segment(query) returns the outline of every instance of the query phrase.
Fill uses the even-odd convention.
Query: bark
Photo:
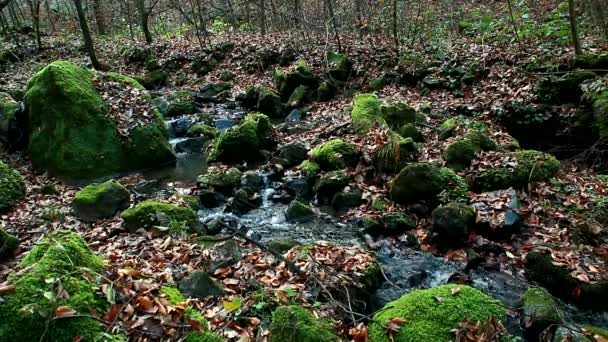
[[[261,33],[262,35],[266,35],[266,17],[265,0],[260,0],[260,27]]]
[[[41,6],[40,0],[28,0],[27,2],[30,12],[32,18],[32,22],[34,27],[35,36],[37,48],[38,50],[42,50],[42,45],[40,27],[40,4]]]
[[[105,35],[107,32],[104,15],[103,14],[101,0],[94,0],[93,3],[93,7],[97,29],[99,35]]]
[[[575,9],[574,0],[568,0],[569,20],[570,28],[572,39],[573,45],[575,52],[576,56],[582,55],[582,51],[578,32],[578,28],[576,18],[576,13]]]
[[[144,34],[145,40],[147,44],[152,44],[153,40],[151,33],[149,29],[149,20],[150,10],[147,9],[145,5],[145,0],[137,0],[137,7],[139,12],[140,18],[140,22],[142,30]]]
[[[54,34],[56,30],[55,23],[53,16],[53,14],[51,10],[50,5],[48,0],[43,1],[45,5],[45,9],[47,13],[48,20],[50,24],[51,28],[51,34]]]
[[[0,0],[0,11],[1,11],[13,0]]]
[[[97,58],[91,33],[87,22],[85,13],[82,4],[81,0],[73,0],[75,5],[81,29],[82,30],[85,48],[91,60],[93,67],[98,70],[103,70],[104,67]]]
[[[392,31],[395,47],[398,48],[399,44],[398,36],[397,13],[398,6],[397,5],[397,0],[393,0],[392,17]]]

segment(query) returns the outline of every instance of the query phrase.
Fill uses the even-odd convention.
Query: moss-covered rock
[[[0,92],[0,142],[4,143],[9,141],[8,133],[12,122],[15,122],[18,109],[18,104],[8,93]]]
[[[340,139],[334,139],[314,148],[311,152],[311,160],[320,166],[321,169],[328,171],[342,169],[348,167],[352,167],[356,165],[357,161],[355,146],[353,143]]]
[[[397,172],[404,168],[407,164],[417,159],[419,154],[418,146],[413,140],[412,138],[404,138],[398,134],[389,130],[386,144],[372,155],[372,160],[377,171],[382,172],[388,172],[392,173]]]
[[[303,174],[308,178],[313,178],[317,176],[321,171],[321,167],[317,163],[310,160],[304,160],[300,166],[300,168]]]
[[[493,316],[500,321],[506,318],[506,310],[500,303],[476,289],[465,285],[444,285],[426,290],[416,290],[407,294],[395,301],[388,303],[385,308],[375,315],[369,329],[369,337],[371,342],[387,342],[391,340],[386,333],[385,323],[394,318],[402,318],[406,321],[400,325],[400,329],[394,336],[394,342],[419,341],[428,341],[445,342],[454,340],[454,334],[450,331],[458,327],[458,323],[466,320],[475,321],[486,321]]]
[[[303,106],[310,98],[311,93],[308,87],[303,85],[299,85],[293,92],[289,98],[287,102],[287,106],[290,108],[295,108]]]
[[[403,213],[389,213],[377,219],[375,219],[368,217],[363,220],[363,232],[375,236],[394,236],[402,234],[416,228],[417,225],[415,220],[409,216]]]
[[[259,93],[256,108],[262,113],[266,115],[271,118],[285,118],[285,113],[283,104],[281,103],[281,99],[275,92],[268,88],[264,87],[258,87]]]
[[[604,280],[596,283],[589,283],[583,282],[571,276],[570,272],[566,267],[555,265],[551,256],[550,250],[542,249],[535,249],[527,254],[525,261],[525,274],[528,279],[537,283],[547,289],[552,295],[572,303],[580,307],[595,310],[605,310],[605,303],[608,302],[608,281]]]
[[[194,125],[188,129],[188,131],[186,135],[189,137],[202,137],[206,140],[211,140],[217,137],[218,133],[216,128],[207,125],[201,124],[197,124],[199,125]]]
[[[444,186],[444,190],[439,194],[439,198],[440,202],[445,204],[451,202],[456,202],[468,204],[469,200],[468,194],[469,190],[469,186],[466,179],[456,174],[452,169],[445,167],[438,169],[442,180],[441,182]]]
[[[87,179],[108,175],[117,172],[156,166],[175,161],[175,154],[168,143],[166,127],[160,115],[156,112],[150,124],[133,129],[128,140],[120,137],[114,124],[108,115],[109,107],[97,93],[93,85],[93,72],[68,62],[54,62],[45,67],[29,81],[25,98],[29,111],[29,155],[35,167],[47,170],[51,174],[68,178]]]
[[[360,94],[355,97],[351,118],[354,130],[359,134],[364,134],[368,132],[371,127],[377,124],[380,125],[385,125],[386,123],[384,119],[381,115],[380,102],[377,96],[373,94]]]
[[[537,95],[541,101],[552,104],[575,103],[579,103],[583,92],[580,86],[582,82],[597,77],[593,72],[575,71],[566,74],[560,77],[547,77],[541,80],[537,87],[536,91]]]
[[[187,336],[185,340],[183,341],[188,342],[223,342],[224,340],[222,337],[212,332],[206,331],[194,331],[187,335]]]
[[[285,217],[288,222],[304,223],[313,220],[315,215],[313,210],[306,204],[297,199],[291,202],[286,209],[285,213]]]
[[[190,90],[179,90],[169,98],[169,102],[166,115],[167,117],[171,117],[184,115],[196,113],[196,109],[194,105],[194,101],[192,93]]]
[[[26,186],[23,178],[19,172],[11,168],[0,160],[0,213],[4,213],[15,205],[20,200],[24,198],[26,193]]]
[[[425,140],[424,137],[420,131],[416,128],[415,124],[410,123],[403,125],[397,132],[398,134],[404,138],[410,138],[415,142],[422,142]]]
[[[608,91],[604,91],[604,92],[593,97],[592,102],[593,100],[592,106],[595,120],[597,125],[600,138],[604,139],[608,137]]]
[[[328,101],[333,98],[336,94],[338,90],[336,86],[333,84],[329,82],[321,82],[318,87],[317,90],[317,99],[322,102],[327,101]]]
[[[328,52],[327,56],[327,60],[329,65],[329,76],[333,79],[339,81],[347,81],[352,73],[352,63],[346,54],[332,52]]]
[[[331,202],[332,207],[337,211],[347,210],[347,209],[359,206],[362,202],[362,197],[363,193],[358,189],[350,189],[350,191],[342,191],[335,194],[332,199]]]
[[[440,245],[444,247],[458,247],[463,244],[469,233],[474,226],[476,216],[472,207],[465,204],[456,202],[446,204],[435,209],[432,213],[432,222],[431,231],[433,232],[435,241]]]
[[[530,288],[522,295],[522,310],[521,325],[526,331],[526,335],[531,339],[537,339],[541,333],[551,326],[554,326],[562,322],[558,304],[548,292],[541,288]]]
[[[129,208],[130,196],[129,191],[121,184],[115,180],[110,180],[104,183],[96,183],[87,186],[74,195],[73,206],[75,215],[85,222],[94,222],[100,219],[105,218],[112,217],[117,211]]]
[[[574,65],[576,67],[584,69],[608,69],[608,54],[584,54],[575,58]]]
[[[141,228],[147,230],[155,226],[163,226],[167,227],[173,224],[185,224],[189,229],[196,230],[199,226],[198,219],[196,214],[190,207],[182,207],[160,202],[153,200],[147,200],[122,212],[121,216],[125,228],[131,232],[133,232]]]
[[[9,280],[15,287],[15,292],[3,296],[3,303],[0,307],[0,341],[46,341],[69,342],[79,338],[85,341],[96,341],[103,331],[99,322],[94,319],[80,316],[55,319],[55,310],[61,306],[69,307],[77,314],[87,315],[93,310],[104,313],[107,305],[96,293],[97,284],[93,283],[97,273],[103,269],[102,259],[92,253],[86,243],[77,233],[69,231],[55,231],[43,239],[36,247],[31,250],[21,264],[22,269],[31,266],[28,271],[18,276],[12,276]]]
[[[258,113],[252,113],[247,116],[239,125],[231,128],[221,133],[216,140],[210,158],[211,160],[231,163],[235,163],[245,161],[254,161],[262,158],[261,150],[269,147],[272,139],[272,125],[269,119],[266,115]]]
[[[206,174],[202,175],[197,178],[197,186],[199,190],[211,190],[222,193],[226,195],[231,195],[235,188],[237,188],[241,183],[242,174],[240,170],[234,167],[233,167],[224,172],[216,168],[210,168]]]
[[[398,66],[398,70],[401,77],[401,83],[412,86],[414,86],[432,72],[431,68],[432,64],[422,56],[416,54],[410,53],[406,53],[399,58]]]
[[[15,252],[19,245],[19,240],[14,236],[8,233],[0,226],[0,260],[13,256]]]
[[[479,129],[471,129],[465,134],[464,138],[471,141],[483,151],[489,151],[496,150],[498,147],[497,143],[493,139],[489,137],[487,133]]]
[[[409,204],[416,201],[423,200],[434,200],[441,192],[444,188],[445,184],[440,172],[440,168],[428,163],[412,163],[400,171],[390,185],[390,191],[391,199],[396,202],[402,204]]]
[[[296,88],[303,85],[306,86],[310,89],[317,89],[319,84],[318,80],[314,75],[310,67],[305,60],[301,59],[297,62],[296,68],[290,72],[285,71],[280,69],[276,70],[273,76],[273,81],[277,90],[282,100],[286,102],[293,93]]]
[[[206,76],[209,72],[213,70],[219,63],[218,59],[212,58],[207,59],[205,58],[197,58],[192,62],[191,67],[194,72],[200,77]]]
[[[323,203],[331,201],[334,195],[348,185],[351,179],[347,173],[343,171],[333,171],[325,174],[320,177],[316,182],[313,188],[313,190],[317,195],[318,200]]]
[[[331,323],[321,320],[316,319],[314,315],[306,309],[300,306],[293,305],[291,306],[284,306],[277,308],[273,314],[272,321],[270,327],[270,331],[269,342],[327,342],[339,340]]]
[[[408,124],[414,124],[417,122],[421,122],[423,117],[422,114],[417,113],[416,109],[404,103],[399,103],[399,104],[381,107],[381,114],[390,128],[398,131],[403,125]]]
[[[510,187],[517,188],[524,188],[529,182],[544,181],[548,180],[559,172],[560,162],[553,156],[546,153],[533,150],[526,150],[508,153],[507,159],[513,159],[517,162],[515,166],[511,165],[493,168],[483,171],[476,176],[474,182],[474,189],[481,192],[505,189]]]
[[[380,76],[376,78],[375,78],[370,81],[368,85],[368,89],[371,91],[377,91],[383,89],[386,83],[385,78],[386,77]]]
[[[449,118],[442,122],[439,128],[439,132],[438,134],[439,140],[444,140],[454,135],[455,131],[456,131],[460,124],[460,120],[456,118]]]
[[[161,69],[155,69],[147,72],[144,78],[142,78],[140,83],[147,89],[151,90],[159,88],[167,85],[169,76],[166,72]]]
[[[463,138],[452,143],[448,146],[444,152],[443,156],[446,161],[446,166],[456,171],[460,171],[470,166],[472,161],[476,158],[478,154],[481,150],[473,141],[467,138]]]

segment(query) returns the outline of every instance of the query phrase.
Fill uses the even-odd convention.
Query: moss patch
[[[437,196],[444,188],[444,181],[439,171],[441,169],[429,163],[413,163],[401,170],[390,186],[390,194],[393,201],[403,204],[408,204],[420,200],[434,200]]]
[[[4,213],[15,205],[20,200],[24,198],[26,193],[26,186],[23,178],[19,172],[11,168],[0,160],[0,213]]]
[[[152,200],[147,200],[130,209],[125,210],[121,216],[125,228],[132,232],[141,228],[148,229],[154,226],[167,226],[173,222],[183,223],[193,230],[199,226],[197,216],[191,208],[187,207],[180,207],[173,205]]]
[[[347,141],[340,139],[333,139],[315,148],[311,152],[311,160],[318,164],[323,170],[335,170],[355,166],[357,162],[355,147],[355,145]]]
[[[366,134],[372,126],[376,124],[384,125],[386,123],[384,119],[381,115],[380,103],[378,97],[373,94],[360,94],[355,97],[351,116],[353,127],[358,134]]]
[[[55,315],[55,309],[60,306],[67,306],[73,309],[79,314],[88,314],[92,309],[103,313],[106,308],[103,301],[95,294],[95,284],[91,284],[88,279],[94,279],[96,274],[103,268],[102,260],[91,252],[85,241],[77,233],[69,231],[55,231],[47,236],[33,249],[28,254],[22,262],[21,267],[33,266],[29,271],[20,276],[9,279],[16,287],[15,292],[2,298],[6,301],[0,306],[0,341],[39,341],[45,330],[44,341],[71,342],[79,335],[86,341],[94,341],[102,332],[99,322],[93,319],[82,317],[52,319]],[[61,294],[56,291],[61,287]],[[44,328],[48,323],[48,329]]]
[[[270,342],[321,342],[338,341],[338,338],[331,323],[321,320],[317,320],[311,312],[300,306],[293,305],[291,306],[285,306],[277,308],[273,314],[272,321],[270,327]]]
[[[450,144],[446,149],[443,155],[446,161],[446,166],[456,171],[460,171],[470,166],[473,159],[475,159],[480,151],[480,149],[471,139],[464,138]]]
[[[303,174],[308,178],[312,178],[318,175],[321,171],[321,167],[315,162],[309,160],[305,160],[300,166],[300,168]]]
[[[130,199],[130,195],[127,189],[116,180],[110,180],[104,183],[100,183],[92,184],[84,188],[75,195],[73,205],[77,216],[86,221],[91,222],[99,219],[113,216],[119,210],[128,208]]]
[[[397,317],[406,319],[408,321],[400,325],[400,330],[394,336],[394,342],[417,341],[449,341],[454,339],[454,335],[450,330],[458,328],[458,323],[466,320],[479,321],[484,321],[493,316],[502,321],[506,315],[506,310],[501,304],[474,288],[464,285],[445,285],[426,290],[417,290],[405,295],[398,300],[388,303],[383,310],[374,316],[375,322],[370,324],[369,337],[372,342],[386,342],[390,341],[385,328],[376,322],[384,324],[389,320]],[[458,288],[460,293],[453,295],[451,291]],[[438,296],[444,300],[438,301]]]
[[[254,113],[247,116],[239,125],[228,130],[220,134],[216,140],[211,156],[211,160],[232,163],[238,162],[259,160],[262,156],[260,152],[261,149],[268,147],[272,132],[272,125],[269,119],[266,115],[259,113]]]

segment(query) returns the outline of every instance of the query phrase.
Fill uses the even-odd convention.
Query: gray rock
[[[175,146],[175,151],[178,153],[201,153],[206,140],[202,137],[197,137],[193,138],[190,138],[183,141],[178,142]]]
[[[298,200],[295,200],[290,203],[285,212],[285,217],[288,222],[303,223],[309,222],[313,220],[315,216],[314,211],[307,205]]]
[[[447,203],[449,204],[436,208],[432,213],[432,223],[431,230],[435,235],[435,239],[439,245],[446,247],[456,247],[463,244],[475,222],[475,212],[470,206],[460,203]]]
[[[85,222],[94,222],[100,219],[105,218],[112,217],[117,211],[127,209],[130,202],[130,195],[127,189],[115,180],[111,180],[104,183],[98,184],[92,184],[84,188],[75,195],[73,202],[73,208],[76,216]]]
[[[334,209],[339,211],[350,208],[355,207],[361,204],[362,200],[362,195],[363,195],[361,191],[357,189],[352,190],[347,192],[339,192],[335,194],[332,200],[331,204]]]
[[[179,289],[185,297],[189,297],[203,299],[212,296],[219,296],[224,294],[223,287],[212,279],[207,272],[198,270],[193,272],[179,282]]]
[[[279,157],[287,164],[283,164],[284,167],[290,167],[298,165],[308,158],[308,150],[306,146],[303,142],[298,141],[294,141],[283,145],[284,146],[279,147]]]

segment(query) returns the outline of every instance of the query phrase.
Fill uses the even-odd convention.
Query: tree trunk
[[[577,24],[576,19],[576,13],[574,5],[574,0],[568,0],[569,20],[572,39],[573,45],[575,51],[575,55],[578,56],[582,55],[582,51],[580,43]]]
[[[145,0],[137,0],[137,7],[139,12],[141,23],[141,27],[144,34],[146,44],[151,44],[153,41],[151,33],[149,29],[149,16],[150,12],[146,9],[145,2]]]
[[[75,5],[81,29],[82,30],[85,47],[90,58],[92,63],[93,67],[98,70],[103,70],[104,67],[97,58],[92,37],[86,18],[86,16],[83,9],[81,0],[73,0]]]
[[[334,31],[334,35],[338,46],[338,51],[342,53],[342,50],[340,38],[338,30],[338,27],[335,15],[333,8],[332,0],[326,0],[326,5],[329,15],[329,20],[331,23]]]
[[[51,30],[51,34],[54,34],[56,30],[55,23],[53,16],[53,14],[51,10],[50,5],[48,0],[46,0],[44,1],[45,5],[45,9],[47,13],[48,20],[50,24]]]
[[[94,0],[93,3],[93,7],[97,29],[99,35],[105,35],[107,32],[105,21],[103,14],[101,0]]]
[[[397,0],[393,0],[392,17],[392,31],[395,48],[398,48],[399,46],[398,32],[397,17],[398,11]]]
[[[36,44],[39,51],[42,50],[41,34],[40,29],[40,4],[41,6],[40,0],[28,0],[27,3],[30,10],[31,18],[32,16],[32,21],[34,28]]]
[[[13,0],[0,0],[0,11],[1,11]]]
[[[260,0],[260,27],[261,33],[262,35],[266,35],[266,17],[265,0]]]

